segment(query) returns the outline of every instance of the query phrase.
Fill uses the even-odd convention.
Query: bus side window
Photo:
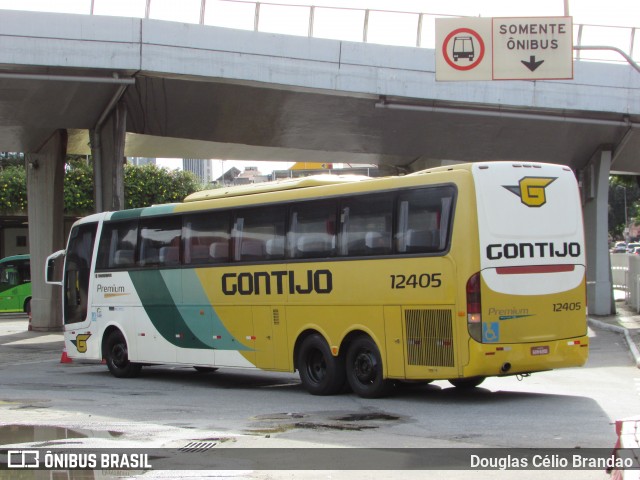
[[[448,239],[450,228],[450,221],[454,195],[454,188],[445,186],[418,189],[400,194],[398,204],[398,220],[396,240],[398,253],[434,253],[446,251],[448,247]]]
[[[262,208],[242,210],[238,212],[233,231],[234,261],[254,261],[280,259],[284,259],[284,248],[285,244],[284,237],[285,216],[283,209],[276,208]]]
[[[393,196],[389,194],[381,195],[366,195],[349,199],[343,202],[341,217],[342,228],[340,246],[340,255],[348,256],[386,255],[392,253],[392,230]]]
[[[163,217],[142,219],[140,223],[139,236],[139,266],[172,266],[180,264],[180,249],[182,230],[182,224],[181,217],[177,216]]]
[[[183,225],[184,255],[184,261],[185,265],[193,265],[229,262],[229,241],[230,237],[229,228],[229,224],[230,216],[228,212],[208,212],[204,213],[185,215]]]
[[[317,258],[334,256],[336,252],[336,216],[337,206],[335,201],[303,202],[291,209],[290,230],[287,238],[289,255],[293,258]]]
[[[20,283],[27,283],[31,282],[31,276],[30,263],[28,260],[27,262],[21,263],[18,265],[19,273],[19,277]]]
[[[6,284],[10,287],[18,284],[18,271],[14,265],[8,265],[4,267],[1,273],[1,278],[0,282]]]
[[[123,222],[106,222],[104,223],[100,240],[96,269],[123,269],[130,268],[135,266],[135,251],[137,243],[137,238],[138,226],[137,221],[125,221]]]

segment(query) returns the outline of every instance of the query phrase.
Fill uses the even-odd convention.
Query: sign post
[[[573,79],[573,38],[571,17],[498,17],[496,18],[458,18],[436,19],[436,81],[510,80]]]

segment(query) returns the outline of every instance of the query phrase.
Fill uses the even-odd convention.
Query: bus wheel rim
[[[127,349],[125,345],[121,344],[115,344],[112,349],[112,356],[114,365],[121,367],[126,366],[128,355]]]
[[[319,383],[325,378],[326,374],[327,367],[326,362],[322,353],[318,351],[314,351],[309,355],[307,363],[307,371],[311,379],[315,382]]]
[[[356,379],[363,384],[370,384],[376,379],[377,362],[373,354],[368,351],[361,351],[356,356],[354,360],[354,371]]]

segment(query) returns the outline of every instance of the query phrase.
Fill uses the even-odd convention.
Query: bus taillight
[[[468,330],[471,337],[475,340],[481,343],[482,337],[481,290],[480,273],[478,271],[468,279],[466,286],[467,314]]]

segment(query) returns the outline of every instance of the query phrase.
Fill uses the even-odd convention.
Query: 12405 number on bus
[[[401,274],[395,275],[394,274],[390,275],[391,281],[391,289],[422,288],[437,288],[441,286],[442,282],[441,277],[442,273],[424,273],[422,274],[417,274],[405,275]]]

